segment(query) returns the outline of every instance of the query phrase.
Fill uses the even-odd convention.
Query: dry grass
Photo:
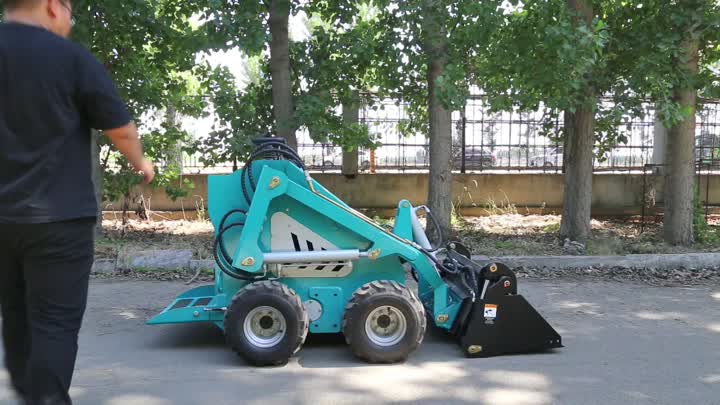
[[[211,222],[199,221],[147,221],[129,220],[127,225],[123,226],[121,221],[111,220],[103,220],[104,235],[96,242],[96,257],[101,258],[116,258],[120,250],[143,250],[188,249],[193,251],[194,259],[212,259],[212,248],[213,228]]]
[[[458,235],[470,246],[475,253],[493,256],[516,255],[565,255],[559,235],[561,217],[556,215],[525,215],[509,214],[465,219]],[[688,248],[665,245],[662,239],[662,224],[647,218],[643,230],[640,218],[592,220],[593,237],[587,244],[587,255],[614,255],[660,253],[675,253],[720,251],[720,246],[698,245]],[[716,232],[720,232],[720,217],[713,217],[709,222]]]

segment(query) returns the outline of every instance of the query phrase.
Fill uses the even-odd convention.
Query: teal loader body
[[[371,362],[393,362],[405,360],[421,343],[429,320],[437,327],[457,336],[467,356],[478,357],[521,351],[561,347],[560,336],[526,303],[521,304],[521,316],[505,319],[503,309],[518,305],[516,301],[501,307],[483,300],[497,287],[504,292],[497,297],[523,298],[516,294],[516,278],[504,265],[495,263],[473,263],[468,253],[457,241],[440,250],[431,246],[417,217],[418,209],[405,200],[399,201],[393,229],[385,228],[343,202],[311,177],[296,154],[275,138],[261,138],[254,154],[243,169],[232,174],[209,176],[209,215],[215,230],[215,283],[192,289],[179,296],[160,313],[148,321],[151,325],[202,322],[213,323],[223,330],[234,350],[256,365],[282,364],[299,351],[309,333],[343,333],[356,356]],[[479,322],[489,326],[504,342],[486,342],[466,335],[470,325]],[[508,332],[528,341],[542,340],[542,344],[511,344]],[[534,321],[526,327],[518,324],[523,316],[531,316]],[[417,281],[417,291],[407,284],[409,272]],[[485,318],[486,307],[494,310]]]

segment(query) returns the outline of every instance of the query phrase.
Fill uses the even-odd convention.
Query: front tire
[[[300,350],[307,336],[309,325],[309,317],[298,295],[285,285],[275,281],[262,281],[250,284],[238,291],[227,310],[225,318],[225,330],[228,343],[236,353],[252,364],[258,366],[274,366],[287,364],[289,358]]]
[[[343,325],[343,330],[346,340],[355,356],[369,363],[392,363],[405,361],[420,345],[424,338],[427,323],[423,306],[417,297],[406,287],[394,281],[374,281],[358,289],[346,307]]]

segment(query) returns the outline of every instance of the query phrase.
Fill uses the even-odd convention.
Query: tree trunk
[[[565,182],[563,210],[560,233],[561,238],[582,242],[586,241],[591,235],[591,215],[593,170],[594,122],[595,118],[592,103],[594,92],[592,88],[586,88],[585,93],[585,103],[577,106],[575,112],[565,111],[564,115],[566,134],[564,156]],[[578,14],[574,17],[575,24],[583,24],[590,27],[593,19],[593,8],[591,0],[567,0],[568,9]]]
[[[444,20],[441,16],[447,11],[443,8],[436,6],[434,1],[428,0],[426,4],[424,27],[428,41],[425,45],[425,49],[428,59],[428,70],[427,74],[428,90],[429,142],[430,165],[429,180],[428,206],[438,221],[440,229],[435,231],[447,236],[451,228],[452,200],[452,127],[451,111],[445,107],[439,98],[437,88],[437,80],[444,72],[448,61],[447,50],[448,45]],[[432,238],[436,243],[439,239],[437,234]]]
[[[169,155],[168,160],[168,164],[177,168],[182,172],[183,168],[183,156],[182,152],[183,144],[182,140],[178,140],[178,141],[171,149],[168,153]],[[180,129],[180,122],[179,124],[177,109],[172,105],[168,105],[166,111],[166,124],[170,127],[172,127],[177,130]]]
[[[290,66],[289,47],[289,34],[288,30],[290,9],[290,0],[270,0],[269,21],[271,35],[270,52],[270,66],[272,81],[273,110],[276,123],[277,135],[287,140],[288,145],[297,151],[297,140],[295,134],[293,122],[293,105]]]
[[[588,27],[592,25],[594,11],[593,10],[593,0],[567,0],[567,5],[570,10],[578,14],[575,18],[575,23],[585,23]]]
[[[667,151],[666,160],[669,168],[665,173],[664,201],[665,203],[664,238],[667,243],[675,245],[689,245],[694,243],[693,222],[693,201],[695,180],[694,175],[695,171],[694,156],[696,116],[696,101],[697,93],[695,89],[691,87],[685,88],[676,88],[673,96],[683,109],[688,108],[689,116],[669,129],[667,141]],[[695,76],[698,72],[698,56],[699,43],[697,39],[686,38],[682,43],[681,50],[683,56],[677,60],[683,69]]]
[[[92,144],[91,148],[92,170],[92,180],[94,185],[96,201],[98,209],[97,212],[97,222],[95,232],[97,237],[101,237],[103,234],[102,218],[103,220],[103,210],[102,206],[103,200],[103,172],[100,155],[101,151],[99,145],[99,138],[100,134],[96,131],[92,129]]]
[[[356,147],[351,151],[347,151],[343,150],[342,167],[342,173],[346,176],[356,176],[358,173],[359,166],[358,162],[359,158],[358,148]],[[356,90],[352,95],[352,100],[349,104],[343,105],[343,120],[346,125],[358,124],[360,105],[359,96]]]
[[[565,111],[565,124],[567,135],[565,144],[567,150],[565,154],[566,158],[564,162],[566,172],[564,177],[565,183],[563,210],[560,234],[563,239],[567,238],[573,241],[585,242],[591,236],[591,215],[593,168],[594,126],[594,112],[588,108],[578,110],[574,113]]]

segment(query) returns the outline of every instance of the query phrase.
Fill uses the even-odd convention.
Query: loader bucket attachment
[[[454,331],[464,352],[467,357],[490,357],[502,355],[538,352],[563,347],[561,337],[554,329],[522,295],[517,294],[517,278],[507,266],[500,263],[489,263],[483,267],[471,261],[467,256],[451,251],[448,257],[462,263],[465,268],[474,268],[479,293],[473,302],[472,298],[466,298],[460,312]]]
[[[460,344],[467,357],[489,357],[501,355],[535,352],[562,347],[561,337],[537,311],[520,295],[507,295],[493,291],[503,287],[501,285],[489,290],[485,300],[479,300],[474,303],[469,320],[460,338]]]

